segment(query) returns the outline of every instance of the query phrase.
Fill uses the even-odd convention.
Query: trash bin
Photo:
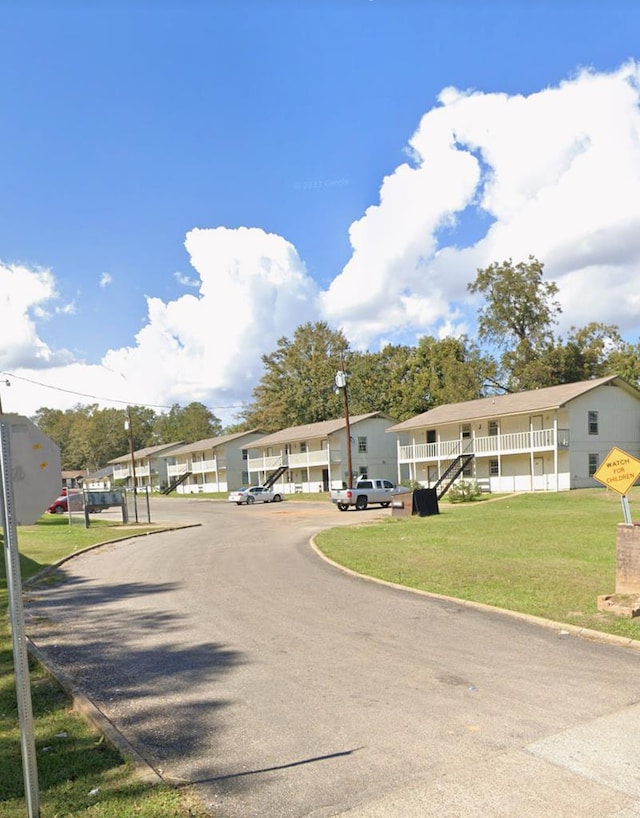
[[[409,517],[412,515],[413,507],[413,492],[409,489],[401,487],[394,492],[391,503],[392,517]]]
[[[421,517],[439,514],[437,494],[435,489],[418,489],[413,492],[413,512]]]

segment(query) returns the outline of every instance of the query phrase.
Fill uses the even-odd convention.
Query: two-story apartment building
[[[388,431],[397,435],[398,478],[415,480],[425,487],[433,487],[451,461],[464,454],[471,454],[464,473],[466,478],[474,478],[485,488],[493,492],[507,492],[540,490],[555,491],[600,485],[592,477],[603,459],[614,445],[636,457],[640,456],[640,391],[617,375],[513,394],[500,395],[462,403],[443,405],[391,427]]]
[[[333,488],[340,488],[348,483],[348,460],[345,417],[336,419],[293,427],[262,437],[254,442],[247,462],[252,483],[260,484],[279,469],[284,470],[276,484],[283,493],[328,491]],[[351,460],[354,477],[366,476],[395,479],[397,468],[396,444],[392,436],[386,434],[386,430],[395,423],[394,419],[380,412],[367,413],[350,418]]]
[[[158,490],[168,486],[166,455],[176,448],[183,445],[184,441],[180,441],[175,443],[158,445],[138,450],[133,452],[133,457],[129,454],[110,460],[108,464],[113,466],[112,483],[116,485],[128,485],[133,486],[135,473],[135,482],[138,487],[147,487],[153,490]]]
[[[167,457],[167,473],[170,483],[176,485],[176,493],[225,492],[244,485],[249,485],[248,450],[264,433],[258,430],[251,430],[205,439],[180,446],[172,451]]]

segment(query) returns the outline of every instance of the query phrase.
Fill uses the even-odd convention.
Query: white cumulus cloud
[[[5,264],[0,263],[0,369],[9,369],[17,367],[35,368],[48,367],[70,362],[72,355],[65,350],[54,350],[42,340],[38,333],[37,321],[47,320],[49,313],[46,307],[57,299],[54,276],[50,270],[43,269],[33,270],[21,265]]]
[[[564,326],[600,320],[618,324],[624,332],[639,332],[640,278],[637,274],[640,251],[640,68],[634,61],[609,74],[582,71],[572,79],[526,97],[444,89],[439,98],[440,105],[426,114],[408,143],[414,165],[402,164],[382,182],[379,200],[350,229],[353,256],[321,298],[326,318],[343,326],[348,337],[367,347],[380,335],[437,332],[443,328],[466,329],[460,307],[466,303],[466,286],[479,268],[510,257],[525,261],[531,253],[545,263],[545,275],[559,284]],[[456,220],[469,216],[485,229],[465,243],[463,230],[455,234]]]

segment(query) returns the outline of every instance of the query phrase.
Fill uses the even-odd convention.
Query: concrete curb
[[[633,650],[640,651],[640,641],[614,635],[565,623],[558,622],[540,617],[497,607],[486,604],[448,596],[430,592],[359,573],[336,562],[325,555],[316,544],[315,535],[309,539],[310,546],[321,559],[345,573],[363,580],[434,599],[445,601],[461,606],[503,615],[548,629],[558,631],[559,635],[566,636],[570,635],[594,642],[601,642]]]

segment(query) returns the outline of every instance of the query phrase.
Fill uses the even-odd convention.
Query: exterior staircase
[[[473,459],[475,455],[472,453],[464,453],[457,456],[449,465],[434,486],[438,501],[444,496],[453,483],[466,467]]]
[[[174,491],[176,487],[185,481],[192,473],[191,471],[187,471],[172,479],[168,486],[160,492],[164,495],[167,495]]]

